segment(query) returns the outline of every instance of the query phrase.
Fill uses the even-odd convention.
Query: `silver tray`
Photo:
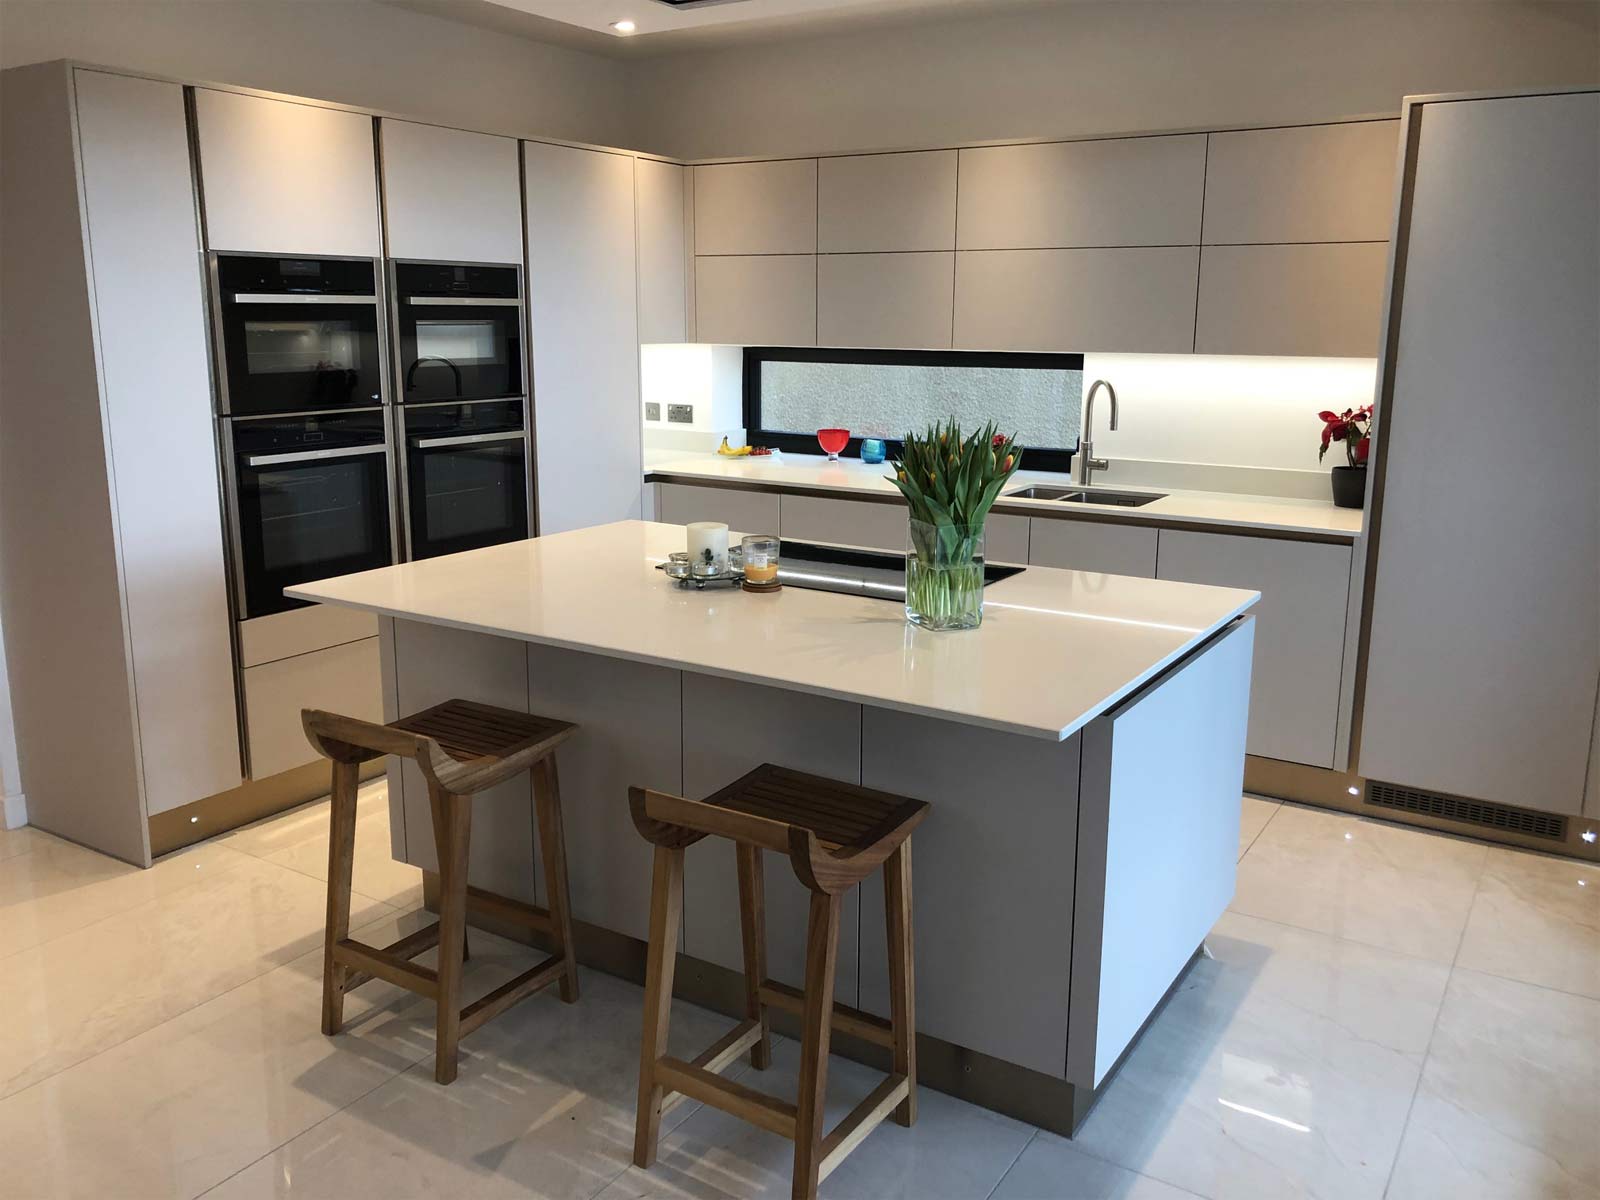
[[[729,569],[719,574],[681,577],[667,576],[669,580],[681,589],[703,590],[709,587],[742,586],[744,578],[742,566],[735,567],[731,563]],[[666,573],[667,563],[657,563],[655,569]]]

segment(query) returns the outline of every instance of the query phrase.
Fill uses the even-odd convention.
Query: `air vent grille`
[[[1365,798],[1367,803],[1379,807],[1425,815],[1470,825],[1556,841],[1565,841],[1567,834],[1567,817],[1369,780]]]

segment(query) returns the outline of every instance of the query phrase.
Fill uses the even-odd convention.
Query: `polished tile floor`
[[[352,994],[348,1033],[332,1041],[318,1033],[326,807],[318,803],[136,870],[29,829],[0,834],[0,1194],[11,1198],[487,1197],[746,1197],[787,1195],[788,1143],[690,1103],[669,1114],[658,1165],[647,1173],[630,1167],[639,989],[587,971],[580,1005],[537,996],[466,1039],[460,1079],[446,1090],[432,1084],[430,1007],[379,982]],[[917,1127],[882,1126],[823,1187],[825,1196],[1028,1200],[1346,1200],[1600,1200],[1600,869],[1334,814],[1244,799],[1237,899],[1208,942],[1213,958],[1197,963],[1073,1142],[924,1089]],[[420,876],[389,858],[387,810],[381,782],[362,791],[354,916],[362,938],[383,942],[418,925]],[[475,934],[468,988],[490,988],[528,962],[524,948]],[[674,1049],[695,1052],[726,1026],[726,1020],[682,1004],[674,1019]],[[835,1058],[829,1104],[841,1115],[874,1085],[870,1071]],[[797,1047],[780,1041],[771,1071],[744,1077],[765,1089],[793,1087]]]

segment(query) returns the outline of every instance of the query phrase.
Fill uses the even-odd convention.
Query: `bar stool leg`
[[[840,895],[812,893],[808,924],[804,989],[805,993],[792,1193],[794,1200],[815,1200],[818,1190],[825,1111],[826,1089],[841,907]]]
[[[917,1111],[914,988],[914,952],[912,922],[911,842],[908,837],[887,859],[883,868],[886,905],[888,962],[893,1050],[892,1073],[906,1076],[909,1087],[906,1099],[894,1110],[893,1117],[898,1124],[908,1127],[915,1123]]]
[[[763,857],[761,848],[745,843],[736,843],[737,865],[741,912],[746,1018],[760,1022],[760,1038],[749,1050],[752,1068],[764,1071],[770,1064],[770,1025],[767,1007],[760,1001],[759,988],[767,976],[764,913],[764,890]]]
[[[533,768],[533,785],[538,833],[546,879],[547,905],[551,920],[554,953],[563,960],[563,971],[559,985],[561,999],[570,1005],[579,999],[579,985],[570,916],[570,901],[558,776],[554,756],[549,754]]]
[[[334,960],[334,947],[348,936],[352,886],[358,764],[334,760],[332,764],[328,882],[325,930],[322,1032],[330,1037],[341,1031],[345,982],[348,976],[347,968]]]
[[[447,817],[444,853],[441,859],[441,881],[436,1010],[436,1082],[447,1085],[457,1077],[461,1006],[461,980],[463,975],[468,856],[470,841],[471,799],[441,792],[435,802]]]
[[[663,1093],[655,1078],[655,1065],[667,1048],[671,1005],[681,913],[684,849],[657,846],[654,853],[650,927],[648,948],[634,1164],[646,1169],[652,1165],[656,1157]]]
[[[431,787],[429,796],[436,850],[436,860],[439,865],[442,892],[442,884],[444,864],[447,857],[448,818],[448,807],[444,799],[445,793]],[[462,961],[470,961],[470,941],[469,936],[464,930],[462,942]]]

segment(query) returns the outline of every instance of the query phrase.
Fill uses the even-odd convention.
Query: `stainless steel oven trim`
[[[231,300],[236,304],[291,305],[377,305],[379,297],[375,294],[352,295],[344,294],[266,293],[234,293]]]
[[[405,423],[408,410],[430,406],[395,404],[393,408],[393,445],[395,449],[391,462],[398,458],[399,485],[396,495],[402,541],[395,544],[403,547],[404,561],[414,561],[413,534],[410,507],[409,468],[409,451]],[[533,447],[529,397],[523,396],[493,400],[471,401],[443,401],[436,404],[478,404],[520,402],[522,410],[522,427],[520,431],[507,431],[486,437],[470,434],[468,441],[521,439],[524,446],[524,472],[526,521],[530,536],[534,536],[535,497],[533,491]],[[447,441],[451,439],[421,439],[418,448],[425,448],[421,442]]]
[[[247,596],[236,459],[232,420],[217,418],[218,438],[221,448],[223,467],[222,472],[231,565],[236,620],[241,622],[250,618]]]
[[[407,304],[417,306],[484,307],[522,307],[521,299],[460,296],[409,296],[404,298]]]
[[[526,435],[525,429],[517,429],[484,434],[472,434],[418,439],[415,443],[416,449],[430,449],[510,441],[525,441]]]
[[[388,437],[381,442],[361,446],[329,448],[311,451],[247,456],[244,460],[244,466],[253,467],[290,464],[375,455],[388,452]]]

